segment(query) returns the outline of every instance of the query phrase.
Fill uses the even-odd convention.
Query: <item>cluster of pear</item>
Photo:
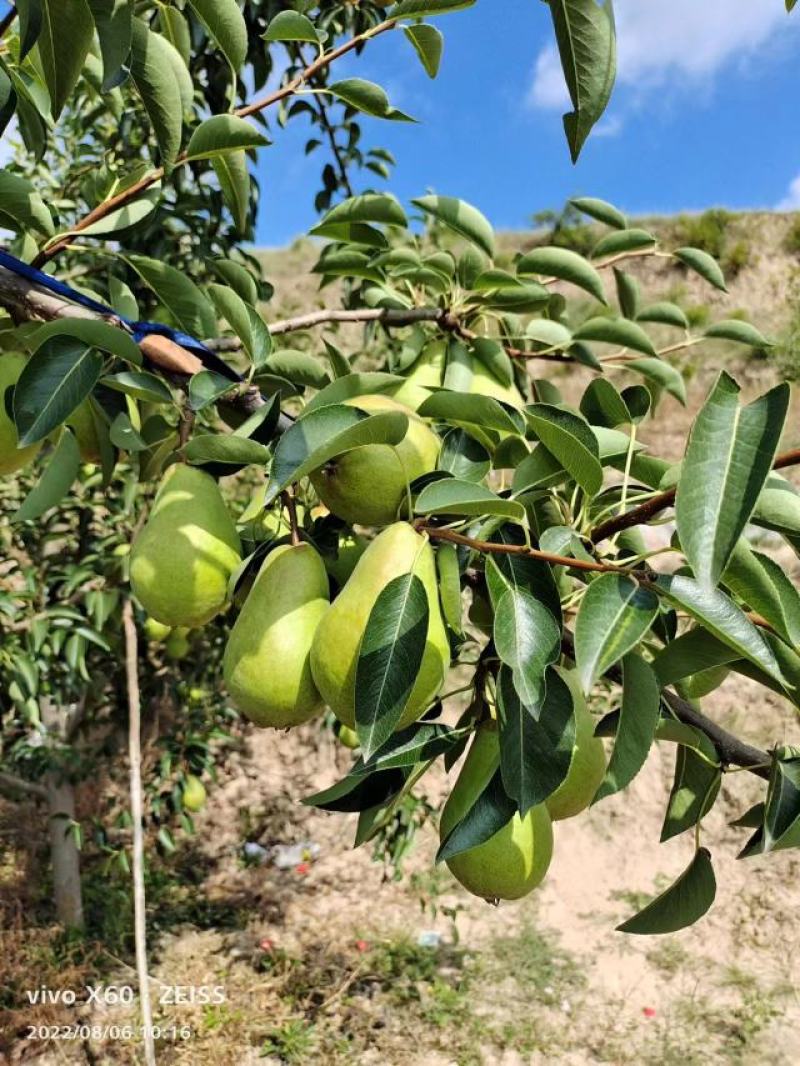
[[[606,773],[606,757],[602,741],[594,735],[593,720],[579,686],[575,671],[562,668],[558,671],[572,692],[575,715],[576,739],[567,776],[546,801],[531,808],[522,816],[516,812],[509,822],[485,842],[449,859],[446,864],[459,882],[471,893],[488,900],[516,900],[528,894],[542,882],[551,862],[554,843],[553,822],[575,817],[589,806]],[[500,765],[500,745],[496,719],[490,718],[478,727],[455,785],[443,809],[440,821],[440,835],[442,842],[470,809],[489,783]]]
[[[248,592],[230,634],[223,658],[224,681],[234,705],[259,727],[287,728],[308,721],[327,705],[338,718],[343,741],[355,746],[355,685],[360,646],[375,602],[390,581],[413,571],[423,584],[429,607],[427,638],[419,670],[397,728],[405,728],[422,716],[440,691],[451,660],[450,646],[440,607],[434,551],[429,540],[401,519],[410,482],[436,468],[440,440],[420,417],[388,396],[361,396],[348,401],[366,412],[400,409],[409,419],[406,437],[397,445],[371,444],[346,452],[312,474],[310,478],[326,508],[347,522],[383,528],[370,540],[354,533],[332,570],[340,590],[331,603],[329,577],[332,567],[309,542],[282,543],[268,552]],[[169,640],[209,621],[227,605],[232,577],[241,565],[241,541],[215,480],[202,470],[178,463],[165,473],[147,523],[131,550],[130,574],[133,590],[149,615],[150,636]],[[489,840],[448,860],[451,871],[469,891],[488,899],[518,899],[542,881],[552,855],[552,820],[573,816],[589,804],[606,770],[602,743],[593,736],[591,718],[572,673],[564,672],[576,706],[577,740],[568,776],[547,802],[515,816]],[[441,817],[442,839],[462,819],[498,769],[500,752],[496,721],[481,724]],[[280,517],[271,534],[283,539],[287,532]]]

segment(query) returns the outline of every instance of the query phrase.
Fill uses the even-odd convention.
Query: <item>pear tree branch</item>
[[[329,52],[323,53],[305,67],[299,74],[277,90],[232,112],[235,117],[244,118],[257,114],[295,94],[338,59],[358,48],[369,40],[395,28],[398,20],[389,19],[355,36]],[[81,232],[91,225],[131,202],[165,176],[164,168],[158,167],[147,173],[138,181],[116,195],[104,201],[71,226],[70,231],[55,239],[40,252],[34,263],[39,268],[69,246]],[[175,166],[184,165],[189,159],[184,151],[176,159]]]

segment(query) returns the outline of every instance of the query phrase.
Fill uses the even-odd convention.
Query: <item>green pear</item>
[[[436,340],[428,343],[419,356],[405,374],[405,381],[393,393],[393,399],[416,411],[431,394],[433,390],[442,387],[446,360],[447,342],[443,340]]]
[[[389,582],[398,576],[412,572],[421,579],[428,597],[429,617],[427,640],[420,669],[397,728],[402,729],[415,721],[426,711],[442,684],[450,661],[450,650],[439,604],[434,553],[429,543],[407,523],[399,522],[382,531],[370,544],[358,562],[351,576],[322,619],[313,642],[311,653],[311,668],[316,685],[325,701],[343,724],[353,729],[355,725],[354,689],[359,648],[372,609],[379,595]]]
[[[527,811],[523,818],[516,812],[510,821],[485,842],[448,860],[447,864],[451,872],[467,891],[486,900],[512,900],[521,898],[541,883],[551,862],[553,846],[553,836],[550,816],[545,805],[541,803]],[[495,722],[479,725],[455,785],[443,808],[440,820],[440,836],[443,841],[471,808],[491,780],[500,763],[499,739]]]
[[[6,394],[11,387],[15,386],[26,363],[25,355],[15,352],[0,353],[0,475],[10,474],[22,468],[35,457],[41,446],[41,441],[21,448],[18,446],[18,436],[16,427],[6,408]]]
[[[96,464],[102,460],[99,437],[91,402],[87,399],[76,408],[65,422],[72,429],[79,447],[80,456],[83,462]]]
[[[336,558],[327,555],[324,560],[327,571],[334,579],[340,588],[344,586],[351,575],[357,563],[370,543],[362,534],[350,532],[340,537]]]
[[[594,722],[580,687],[576,671],[561,668],[558,673],[568,685],[573,696],[576,724],[576,740],[567,776],[558,788],[545,801],[552,820],[561,820],[573,817],[587,808],[592,801],[605,775],[607,764],[603,741],[594,735]]]
[[[353,449],[333,459],[311,475],[311,480],[320,498],[330,511],[347,522],[371,526],[386,525],[396,520],[399,508],[406,498],[408,483],[436,468],[441,441],[426,424],[408,408],[385,395],[368,395],[350,398],[344,402],[370,414],[388,411],[401,411],[409,417],[409,426],[405,437],[398,445],[372,444]]]
[[[226,686],[234,704],[257,726],[283,728],[304,722],[323,708],[323,702],[314,684],[309,663],[310,649],[319,623],[329,606],[328,576],[320,556],[309,543],[279,546],[267,556],[230,635],[224,654],[223,671]]]
[[[204,807],[207,796],[206,790],[201,780],[194,775],[188,774],[186,778],[182,794],[182,803],[184,808],[191,812],[195,812],[199,811]]]
[[[356,749],[361,745],[356,731],[346,726],[340,724],[337,735],[338,740],[346,747],[352,750]]]
[[[176,627],[170,631],[164,643],[164,653],[166,658],[173,661],[179,661],[187,657],[190,651],[191,646],[188,637],[190,631],[188,627]]]
[[[241,561],[239,539],[216,482],[208,473],[184,464],[175,464],[166,472],[157,493],[148,522],[135,541],[131,554],[130,577],[133,591],[148,614],[165,625],[195,627],[202,626],[218,613],[226,603],[228,580]]]
[[[517,408],[521,408],[525,405],[523,398],[516,384],[506,385],[499,381],[479,360],[475,359],[472,366],[473,374],[469,392],[491,397]]]

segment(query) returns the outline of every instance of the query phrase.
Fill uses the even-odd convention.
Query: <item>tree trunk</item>
[[[84,926],[79,850],[71,826],[75,816],[75,795],[73,785],[58,770],[51,770],[45,776],[43,781],[46,791],[49,842],[53,884],[53,894],[58,920],[67,929],[82,930]],[[65,723],[58,709],[48,700],[42,700],[40,707],[43,723],[53,738],[63,742],[65,730]]]
[[[74,834],[69,829],[75,813],[74,788],[70,782],[61,779],[58,774],[51,772],[45,776],[45,785],[47,790],[48,826],[53,883],[53,892],[58,920],[65,928],[83,930],[84,923],[80,874],[79,853]]]

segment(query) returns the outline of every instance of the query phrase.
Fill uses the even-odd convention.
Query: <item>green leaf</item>
[[[189,4],[227,59],[232,69],[237,72],[244,63],[247,55],[248,35],[246,23],[236,0],[188,0]]]
[[[414,48],[426,72],[432,80],[437,76],[441,61],[443,50],[443,36],[440,31],[433,26],[425,24],[420,24],[404,27],[404,33]]]
[[[456,11],[465,9],[473,6],[476,0],[401,0],[387,12],[387,19],[414,18],[420,18],[450,13]]]
[[[573,162],[577,161],[582,148],[592,128],[604,112],[610,98],[616,76],[616,42],[613,9],[610,0],[605,0],[601,5],[594,0],[548,0],[554,25],[561,63],[574,111],[564,115],[564,126]]]
[[[755,348],[766,348],[772,346],[774,342],[768,340],[761,332],[748,322],[734,319],[730,320],[723,320],[713,324],[705,330],[704,337],[712,339],[724,339]]]
[[[219,114],[211,117],[202,122],[193,132],[186,150],[187,159],[207,159],[234,151],[243,151],[266,146],[271,142],[249,122],[230,114]]]
[[[654,740],[660,712],[660,693],[658,681],[650,664],[634,652],[629,652],[622,661],[623,687],[621,710],[614,747],[605,776],[593,800],[594,803],[627,787],[642,768]]]
[[[535,342],[534,346],[538,345],[546,349],[569,349],[572,343],[572,335],[569,329],[561,323],[547,319],[532,319],[525,327],[525,340]]]
[[[540,559],[518,554],[501,553],[488,556],[486,562],[486,577],[491,600],[495,608],[506,590],[510,588],[526,592],[547,608],[559,624],[561,620],[561,605],[559,591],[551,567]],[[491,543],[510,545],[525,545],[524,531],[517,525],[505,524],[491,535]]]
[[[109,439],[114,446],[121,451],[132,453],[146,450],[148,445],[134,427],[128,415],[121,411],[114,419],[110,426]]]
[[[674,256],[687,267],[695,272],[713,286],[725,292],[728,291],[723,273],[717,261],[708,253],[696,248],[684,247],[674,252]]]
[[[25,365],[14,392],[14,417],[21,447],[43,439],[66,419],[90,393],[102,372],[103,358],[97,351],[74,338],[57,336],[45,341]]]
[[[237,466],[256,464],[263,467],[269,458],[269,449],[256,441],[233,434],[203,433],[195,436],[188,442],[185,450],[186,458],[190,464],[199,465],[206,463],[219,463]]]
[[[694,579],[684,576],[659,575],[651,586],[676,607],[686,611],[720,640],[761,669],[780,684],[784,683],[782,672],[771,648],[758,629],[723,591],[713,588],[704,588]]]
[[[154,211],[158,204],[161,197],[160,184],[130,203],[110,212],[107,216],[92,223],[80,231],[82,236],[107,236],[131,228],[149,216]]]
[[[774,757],[764,814],[762,851],[766,853],[800,845],[800,760],[797,749],[781,748],[776,751]]]
[[[694,924],[709,910],[714,901],[716,893],[716,882],[709,852],[704,848],[700,848],[687,868],[673,885],[653,900],[641,911],[617,927],[618,931],[636,934],[661,934],[674,932]]]
[[[348,813],[364,811],[387,801],[401,790],[405,782],[405,774],[400,768],[363,775],[358,773],[349,775],[329,788],[302,799],[302,804],[323,810]]]
[[[637,321],[657,323],[667,325],[671,325],[685,330],[689,330],[689,322],[684,312],[677,304],[667,301],[663,301],[648,305],[638,311],[636,315]]]
[[[548,608],[523,589],[510,586],[500,597],[495,608],[493,634],[498,656],[513,671],[513,684],[522,701],[532,714],[537,714],[544,694],[546,668],[560,656],[561,628]]]
[[[37,518],[59,502],[67,492],[77,476],[80,467],[81,459],[77,442],[72,432],[66,428],[61,433],[57,447],[49,459],[41,477],[12,517],[11,521],[15,523]]]
[[[442,390],[428,397],[418,408],[418,413],[422,418],[441,419],[455,425],[474,426],[520,435],[524,430],[522,417],[517,412],[505,407],[498,401],[490,397],[478,395],[470,395]]]
[[[126,76],[125,65],[128,60],[131,48],[133,5],[129,0],[88,0],[88,4],[95,22],[103,63],[103,79],[102,88],[105,93],[120,84]]]
[[[633,420],[627,405],[615,387],[605,378],[600,377],[593,380],[589,385],[581,398],[580,407],[581,412],[591,425],[613,428],[618,425],[628,424]]]
[[[506,793],[503,785],[500,765],[483,791],[461,821],[450,832],[440,846],[435,859],[436,863],[448,860],[489,840],[510,821],[516,812],[516,804]]]
[[[740,387],[723,371],[693,425],[677,488],[676,509],[677,528],[682,548],[700,585],[710,588],[716,585],[740,536],[749,520],[772,466],[788,410],[789,386],[785,382],[743,408],[739,404]]]
[[[642,229],[633,228],[619,231],[606,235],[593,248],[591,254],[592,258],[610,257],[642,250],[652,247],[657,243],[654,235]]]
[[[323,216],[320,225],[335,224],[376,223],[406,227],[408,222],[405,212],[397,199],[390,194],[367,193],[348,198],[333,207]]]
[[[248,170],[246,153],[243,151],[214,156],[211,161],[225,201],[231,213],[238,233],[244,235],[247,231],[250,209],[250,176]]]
[[[91,13],[85,0],[41,0],[41,30],[37,43],[46,86],[51,100],[53,119],[57,119],[76,85],[80,76],[93,39],[94,25]]]
[[[126,371],[102,378],[102,384],[108,387],[149,403],[166,404],[172,403],[172,395],[168,387],[162,379],[153,374],[142,371]]]
[[[658,652],[651,664],[662,688],[676,683],[688,677],[723,666],[736,661],[740,654],[701,626],[697,626],[686,631]]]
[[[762,616],[793,647],[800,647],[800,594],[781,566],[768,556],[752,549],[745,540],[741,539],[734,549],[722,577],[723,583],[750,608]]]
[[[267,42],[290,41],[298,41],[319,44],[319,36],[316,29],[310,19],[297,11],[286,10],[278,13],[270,22],[262,38]]]
[[[310,386],[319,390],[330,384],[330,377],[321,362],[314,356],[307,352],[293,349],[280,349],[273,352],[267,359],[264,365],[265,370],[273,374],[283,377],[299,386]]]
[[[254,367],[258,370],[265,364],[272,350],[272,340],[266,325],[256,309],[247,303],[231,287],[209,284],[208,292],[219,315],[225,318],[242,344]]]
[[[473,730],[466,728],[458,729],[435,723],[427,723],[421,722],[392,734],[382,747],[363,765],[356,761],[350,772],[351,775],[364,775],[379,770],[412,767],[421,762],[432,759],[455,748]]]
[[[632,275],[614,266],[613,270],[617,292],[618,301],[621,313],[625,318],[633,320],[637,317],[640,301],[640,291],[637,279]]]
[[[32,350],[36,350],[54,337],[70,337],[80,341],[86,345],[98,348],[135,365],[141,365],[142,357],[140,350],[129,334],[122,329],[100,320],[63,318],[55,320],[40,327],[33,334],[30,341]]]
[[[582,256],[572,250],[558,247],[541,247],[523,255],[517,262],[517,270],[519,274],[544,276],[551,275],[557,279],[567,281],[577,286],[596,298],[600,303],[607,304],[602,278],[593,266]]]
[[[593,496],[601,489],[603,481],[603,473],[599,458],[599,448],[597,440],[586,422],[577,415],[549,404],[535,404],[526,407],[526,417],[532,430],[547,449],[586,493]]]
[[[552,667],[548,666],[540,694],[540,703],[532,708],[523,702],[514,684],[512,671],[505,665],[500,668],[497,680],[497,694],[500,728],[501,773],[505,790],[518,805],[521,818],[532,807],[545,801],[565,780],[572,760],[576,734],[573,697],[568,686]]]
[[[588,693],[596,680],[638,644],[650,629],[658,612],[658,599],[650,589],[642,586],[629,576],[606,573],[591,581],[581,602],[575,626],[575,647],[576,663],[583,692]]]
[[[438,464],[440,470],[449,472],[454,478],[477,483],[482,481],[491,468],[491,458],[486,449],[463,429],[453,428],[446,432],[443,439]]]
[[[601,199],[586,197],[580,197],[569,200],[571,204],[581,212],[598,221],[617,229],[625,229],[627,225],[627,220],[624,214],[613,205]]]
[[[644,330],[634,322],[627,319],[613,319],[598,317],[588,320],[580,325],[573,333],[573,339],[577,341],[593,341],[610,344],[614,344],[640,352],[648,356],[655,357],[656,351],[651,340]]]
[[[495,239],[493,229],[484,215],[476,208],[470,204],[457,198],[434,195],[429,195],[414,199],[412,203],[426,214],[474,244],[491,258],[494,254]]]
[[[304,409],[304,418],[311,411],[321,407],[342,403],[346,400],[358,396],[380,393],[390,394],[403,384],[404,379],[396,375],[380,372],[352,372],[333,381],[309,400]]]
[[[389,99],[384,89],[376,83],[359,78],[350,78],[333,83],[328,86],[327,92],[351,107],[366,114],[384,119],[402,121],[415,121],[391,106]]]
[[[515,501],[501,498],[483,485],[453,478],[445,478],[425,486],[416,498],[414,509],[417,514],[431,514],[477,516],[496,515],[506,517],[524,524],[526,520],[526,513],[523,505]]]
[[[207,298],[195,283],[180,271],[161,261],[140,255],[130,254],[126,259],[148,287],[152,289],[160,301],[168,310],[181,329],[193,336],[202,337],[211,335],[215,329],[216,317]]]
[[[269,504],[288,485],[322,466],[332,458],[354,448],[368,444],[381,443],[395,445],[401,442],[408,430],[408,417],[400,412],[388,412],[368,416],[350,405],[331,405],[316,409],[306,414],[291,426],[281,437],[276,447],[265,503]]]
[[[213,371],[203,370],[194,374],[190,379],[188,387],[188,398],[190,407],[193,411],[198,412],[212,405],[219,398],[238,386],[230,379]]]
[[[150,29],[140,18],[133,18],[132,30],[131,77],[140,96],[151,123],[165,171],[169,173],[179,153],[182,129],[182,104],[180,88],[172,63],[172,56],[168,42]]]
[[[159,8],[157,24],[160,31],[164,37],[173,47],[188,66],[191,56],[191,35],[186,17],[174,7],[163,6]]]
[[[42,30],[43,14],[42,15],[43,0],[18,0],[15,5],[18,14],[19,24],[20,58],[20,63],[34,46]]]
[[[625,368],[637,371],[647,380],[662,388],[677,399],[682,405],[686,406],[686,388],[684,379],[679,371],[668,363],[658,358],[645,358],[626,361]]]
[[[717,753],[710,741],[695,730],[699,743],[697,747],[684,744],[679,736],[674,780],[661,833],[662,843],[696,826],[713,806],[719,790],[722,774]],[[684,724],[678,722],[679,729]]]
[[[429,616],[427,594],[420,578],[412,573],[397,576],[382,589],[370,613],[359,650],[356,672],[355,695],[355,721],[364,759],[368,760],[389,738],[402,714],[418,674],[426,644]]]
[[[0,223],[3,227],[18,231],[31,230],[49,237],[54,233],[53,219],[47,206],[28,180],[3,168],[0,172]]]

